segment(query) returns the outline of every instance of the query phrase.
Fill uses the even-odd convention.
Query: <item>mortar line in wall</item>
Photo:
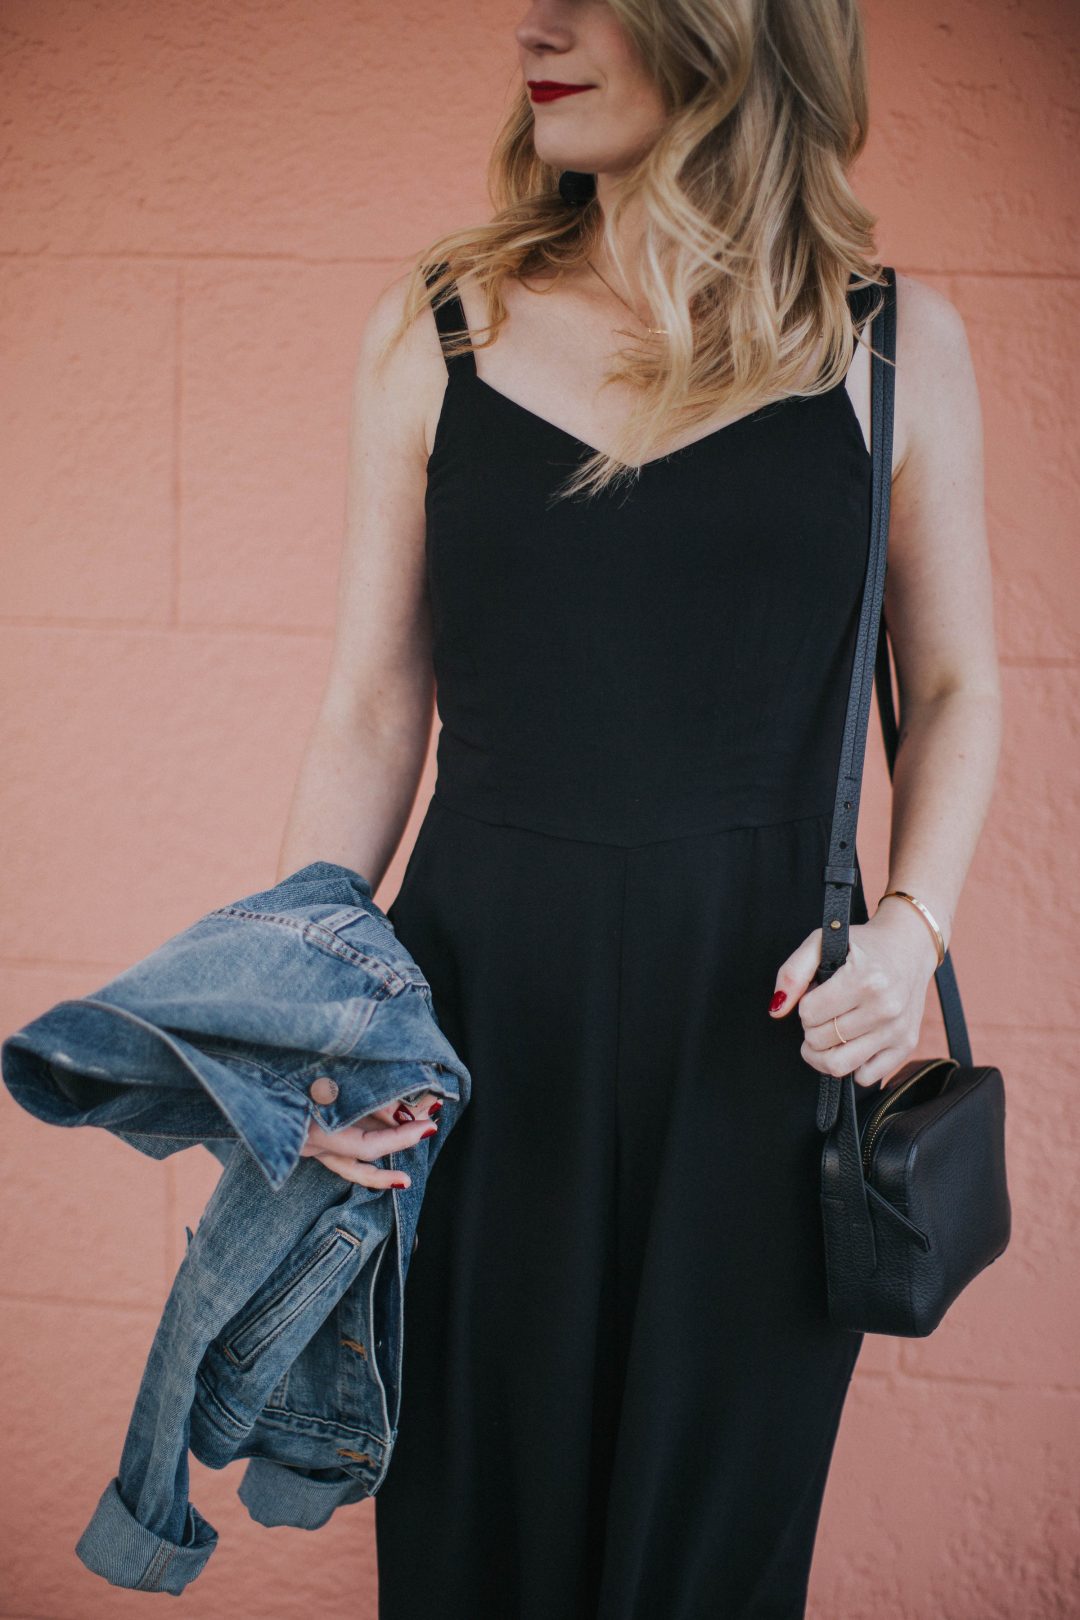
[[[890,1376],[912,1384],[960,1385],[965,1387],[990,1389],[1072,1397],[1080,1397],[1080,1384],[1035,1383],[1019,1379],[994,1378],[984,1375],[963,1376],[909,1371],[901,1363]]]
[[[60,969],[66,972],[89,972],[119,974],[127,964],[120,962],[104,962],[76,959],[61,959],[7,956],[0,953],[0,969],[9,970],[22,969]]]
[[[173,412],[171,487],[172,501],[171,597],[169,619],[170,627],[178,626],[180,619],[180,600],[182,553],[182,433],[184,396],[183,348],[185,301],[184,264],[177,265],[175,297],[174,336]]]
[[[60,252],[21,252],[16,249],[0,250],[0,262],[29,262],[33,261],[85,263],[126,261],[176,265],[230,263],[258,265],[275,264],[321,267],[386,267],[404,272],[416,255],[412,253],[383,257],[345,255],[324,257],[293,254],[245,253],[212,250],[205,253],[161,253],[120,250],[112,253]],[[1080,270],[1062,270],[941,267],[899,264],[900,272],[914,276],[939,277],[960,276],[983,280],[1066,281],[1080,281]]]
[[[13,1290],[0,1290],[0,1298],[9,1304],[41,1306],[69,1311],[73,1309],[85,1309],[117,1314],[139,1313],[148,1316],[161,1313],[162,1302],[152,1301],[141,1303],[109,1300],[98,1295],[88,1298],[81,1298],[53,1293],[47,1294],[31,1294]]]
[[[168,620],[135,622],[105,617],[90,619],[59,615],[0,615],[0,628],[44,630],[97,631],[138,634],[166,632],[171,635],[218,634],[330,639],[334,633],[333,626],[302,626],[283,624],[265,624],[230,621]],[[1019,670],[1069,670],[1080,668],[1080,657],[1060,656],[1025,656],[1008,653],[999,655],[999,663],[1004,668]]]
[[[228,621],[185,621],[173,623],[167,620],[134,622],[103,617],[99,619],[79,619],[62,616],[0,616],[0,629],[61,630],[77,632],[88,631],[102,631],[137,634],[154,634],[167,633],[171,635],[221,633],[328,639],[334,635],[333,626],[325,627],[236,623]]]

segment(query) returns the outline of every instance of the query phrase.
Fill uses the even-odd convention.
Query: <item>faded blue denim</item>
[[[179,1593],[199,1574],[217,1543],[217,1532],[190,1503],[188,1451],[211,1468],[248,1457],[238,1494],[258,1523],[318,1528],[340,1505],[373,1495],[384,1478],[398,1429],[405,1281],[428,1172],[470,1095],[470,1076],[436,1023],[429,986],[360,875],[336,863],[313,861],[271,888],[214,909],[88,997],[61,1002],[6,1039],[0,1051],[4,1081],[19,1105],[53,1125],[98,1125],[155,1159],[201,1142],[225,1167],[188,1246],[157,1327],[115,1476],[106,1487],[75,1549],[83,1564],[116,1586]],[[300,1152],[311,1118],[332,1132],[397,1099],[427,1091],[445,1098],[437,1134],[380,1162],[406,1168],[412,1184],[403,1191],[356,1186]],[[323,1075],[339,1087],[333,1103],[317,1104],[307,1088]]]

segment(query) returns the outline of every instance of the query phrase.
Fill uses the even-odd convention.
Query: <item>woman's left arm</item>
[[[984,496],[982,418],[973,364],[962,318],[950,301],[927,285],[898,274],[894,454],[885,610],[895,658],[900,708],[899,736],[893,775],[888,889],[903,889],[925,903],[948,945],[958,902],[992,797],[1001,741],[1001,698]],[[826,982],[810,987],[820,959],[822,930],[818,927],[780,967],[775,986],[786,998],[771,1016],[782,1017],[798,1004],[804,1029],[802,1056],[812,1068],[870,1085],[891,1075],[911,1054],[917,1041],[928,987],[937,965],[937,945],[927,921],[907,899],[884,898],[868,922],[850,926],[848,959]]]

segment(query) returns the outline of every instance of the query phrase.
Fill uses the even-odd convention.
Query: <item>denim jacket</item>
[[[211,1468],[248,1458],[238,1495],[260,1524],[319,1528],[339,1506],[375,1494],[385,1475],[398,1428],[405,1280],[427,1173],[470,1095],[470,1075],[437,1025],[428,984],[359,874],[334,863],[315,860],[272,887],[213,910],[89,996],[61,1002],[4,1040],[0,1053],[4,1080],[15,1101],[40,1119],[63,1126],[99,1125],[154,1159],[203,1143],[225,1166],[175,1277],[151,1346],[118,1466],[74,1549],[84,1564],[115,1586],[178,1593],[198,1575],[217,1544],[217,1533],[189,1501],[188,1451]],[[428,1090],[445,1099],[437,1134],[384,1161],[403,1164],[412,1180],[405,1190],[364,1188],[300,1152],[311,1120],[333,1132],[390,1103]]]

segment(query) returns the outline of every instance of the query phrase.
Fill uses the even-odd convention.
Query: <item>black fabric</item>
[[[820,923],[823,871],[869,529],[870,458],[846,388],[780,401],[647,466],[633,490],[552,505],[551,494],[589,446],[483,383],[469,354],[452,361],[429,474],[427,548],[440,714],[437,785],[389,917],[430,981],[438,1020],[473,1076],[472,1098],[429,1177],[407,1286],[401,1425],[388,1474],[375,1498],[380,1620],[797,1620],[802,1614],[827,1470],[862,1336],[832,1327],[826,1311],[815,1071],[802,1061],[799,1013],[777,1022],[766,1012],[779,963]],[[437,312],[443,333],[465,325],[456,300]],[[852,921],[867,920],[861,877],[853,892]]]

